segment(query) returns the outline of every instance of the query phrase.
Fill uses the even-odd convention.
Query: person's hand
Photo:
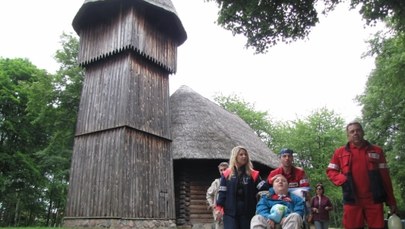
[[[215,219],[217,222],[221,222],[223,218],[223,213],[224,215],[223,209],[222,207],[216,206],[214,211]]]
[[[396,214],[397,212],[397,206],[396,205],[393,205],[389,206],[390,210],[390,214]]]
[[[330,207],[328,206],[326,206],[325,209],[327,211],[329,211]]]
[[[312,208],[312,210],[314,213],[318,213],[319,212],[317,208]]]
[[[220,222],[221,222],[223,218],[223,214],[219,211],[216,211],[215,214],[215,221]]]
[[[286,219],[286,217],[283,217],[280,222],[280,224],[284,224],[284,222]]]
[[[268,218],[267,222],[270,227],[270,229],[274,229],[275,227],[275,222],[273,220],[269,219]]]

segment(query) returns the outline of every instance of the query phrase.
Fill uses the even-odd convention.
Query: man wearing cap
[[[278,174],[281,174],[286,177],[287,180],[290,188],[305,187],[309,187],[310,185],[309,180],[306,175],[305,171],[301,168],[299,167],[295,167],[293,164],[293,154],[294,154],[293,150],[286,148],[282,148],[279,154],[279,155],[281,166],[271,171],[267,179],[267,181],[270,186],[272,185],[274,176]]]

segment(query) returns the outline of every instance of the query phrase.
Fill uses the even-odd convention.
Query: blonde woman
[[[217,218],[223,217],[224,229],[250,229],[250,220],[255,214],[257,200],[256,196],[258,192],[267,189],[266,182],[261,179],[258,171],[253,169],[253,166],[249,156],[248,150],[242,146],[237,146],[232,149],[229,162],[229,168],[225,171],[221,177],[218,199],[217,198],[216,207],[219,213]]]

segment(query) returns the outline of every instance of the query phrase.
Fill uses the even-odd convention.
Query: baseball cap
[[[292,154],[294,153],[293,150],[286,148],[284,148],[280,150],[279,155],[288,154],[294,155]]]

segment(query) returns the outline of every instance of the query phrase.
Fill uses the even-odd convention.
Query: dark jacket
[[[311,209],[314,208],[318,209],[318,212],[312,212],[314,221],[329,221],[329,211],[333,208],[332,204],[330,200],[327,196],[323,195],[319,196],[321,197],[320,200],[318,195],[315,195],[311,200]],[[325,207],[330,207],[331,209],[329,210],[325,210]]]
[[[263,189],[265,182],[261,178],[258,171],[253,170],[251,176],[238,177],[237,175],[231,174],[231,170],[229,167],[224,173],[221,178],[220,185],[217,202],[216,201],[216,205],[222,207],[224,211],[224,215],[236,216],[238,211],[237,206],[238,201],[244,202],[245,209],[243,209],[243,214],[251,218],[255,215],[256,206],[257,202],[257,193]],[[243,186],[243,196],[237,195],[238,189],[238,183],[239,179],[243,179],[245,183]],[[231,176],[229,180],[229,176]]]

